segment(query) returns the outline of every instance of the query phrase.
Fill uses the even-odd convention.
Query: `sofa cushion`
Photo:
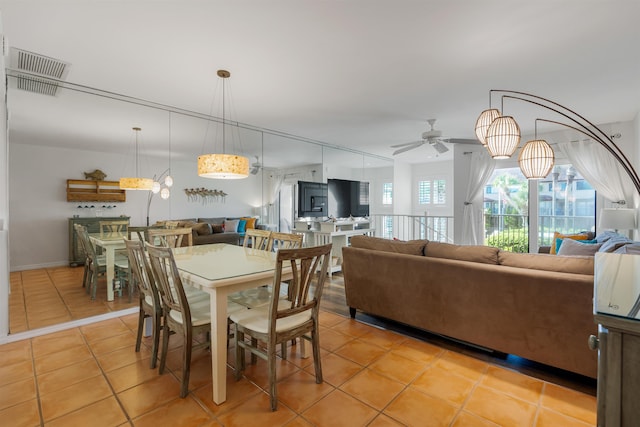
[[[425,256],[448,259],[466,261],[490,264],[498,264],[498,253],[499,249],[495,247],[475,245],[459,245],[439,242],[429,241],[425,248]]]
[[[498,255],[500,265],[522,268],[558,272],[593,275],[594,271],[594,256],[574,256],[570,257],[545,254],[516,253],[500,250]]]
[[[211,224],[223,224],[225,220],[225,218],[223,217],[218,217],[216,218],[198,218],[197,222],[205,222]]]
[[[564,239],[585,240],[589,240],[589,235],[585,233],[569,234],[563,234],[558,232],[554,232],[554,234],[551,246],[550,253],[552,254],[556,254],[558,249],[556,246],[557,239]]]
[[[381,251],[422,256],[424,253],[424,248],[427,241],[425,240],[404,241],[387,239],[361,235],[357,235],[352,237],[350,241],[351,246],[357,248]]]
[[[561,246],[557,253],[558,255],[573,256],[579,255],[586,256],[593,256],[604,243],[598,243],[594,240],[586,240],[582,241],[570,239],[563,239]]]

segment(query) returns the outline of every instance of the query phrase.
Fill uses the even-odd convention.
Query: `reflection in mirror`
[[[324,182],[331,177],[377,181],[377,170],[392,171],[392,161],[345,150],[264,129],[237,124],[234,130],[239,137],[239,143],[233,142],[250,160],[250,174],[247,179],[228,181],[199,178],[196,172],[196,157],[219,145],[221,123],[217,118],[125,97],[107,96],[100,90],[78,90],[70,83],[54,98],[18,90],[10,84],[6,102],[11,113],[9,123],[10,260],[11,264],[10,333],[21,332],[126,309],[136,310],[135,296],[130,303],[127,291],[107,301],[106,280],[101,277],[96,299],[91,301],[82,286],[84,269],[81,263],[69,264],[76,240],[69,227],[74,220],[97,221],[101,219],[126,217],[131,227],[146,226],[147,215],[151,225],[159,221],[199,218],[254,216],[270,230],[291,231],[296,220],[295,187],[298,181]],[[147,192],[127,191],[125,201],[67,200],[66,183],[68,179],[85,180],[84,174],[99,170],[106,174],[105,181],[116,181],[133,166],[131,129],[135,126],[142,128],[139,155],[140,176],[159,176],[170,167],[173,184],[170,198],[150,197]],[[188,190],[202,189],[223,192],[225,197],[193,198]],[[372,195],[372,206],[376,206],[376,196]]]

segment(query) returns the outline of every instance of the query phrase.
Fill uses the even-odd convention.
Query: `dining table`
[[[222,243],[177,248],[173,249],[174,258],[184,284],[206,291],[210,296],[211,328],[211,346],[213,401],[217,404],[222,404],[226,399],[227,332],[227,298],[232,293],[273,283],[277,253]],[[289,280],[293,277],[291,266],[283,266],[281,280]]]
[[[90,233],[89,237],[92,243],[97,247],[103,248],[105,253],[107,289],[107,301],[114,301],[114,290],[112,285],[115,273],[115,269],[116,251],[126,249],[124,238],[127,238],[127,234],[120,232],[113,232],[111,233]]]

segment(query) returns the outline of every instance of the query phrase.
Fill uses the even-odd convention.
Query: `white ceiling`
[[[217,69],[228,69],[232,75],[226,87],[234,106],[226,117],[240,122],[391,158],[391,145],[418,140],[427,127],[426,118],[437,118],[436,128],[449,138],[474,138],[473,128],[479,112],[489,106],[489,89],[510,89],[533,93],[566,105],[597,124],[633,120],[640,109],[640,1],[634,0],[415,0],[298,0],[196,1],[82,0],[0,1],[4,34],[11,46],[70,62],[69,82],[219,117],[220,110],[211,107],[222,97]],[[131,126],[142,126],[147,151],[161,153],[162,149],[153,145],[168,135],[168,112],[64,90],[56,98],[9,89],[10,137],[14,141],[122,152],[131,140]],[[203,122],[185,116],[171,115],[171,149],[189,158],[202,152],[207,130]],[[425,146],[402,155],[403,160],[417,162],[435,154],[432,148]],[[246,155],[261,155],[255,133],[243,133]],[[524,133],[532,133],[533,116],[519,120]],[[513,103],[505,102],[505,113],[519,110]],[[300,144],[292,139],[288,151],[294,153]],[[501,108],[496,96],[492,105]],[[319,160],[316,152],[309,161]]]

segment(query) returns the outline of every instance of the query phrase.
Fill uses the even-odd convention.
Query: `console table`
[[[598,337],[591,336],[589,343],[591,348],[599,350],[597,401],[597,427],[630,427],[638,425],[640,418],[640,407],[636,400],[640,393],[640,320],[636,320],[603,314],[595,314],[594,319],[599,325]]]

